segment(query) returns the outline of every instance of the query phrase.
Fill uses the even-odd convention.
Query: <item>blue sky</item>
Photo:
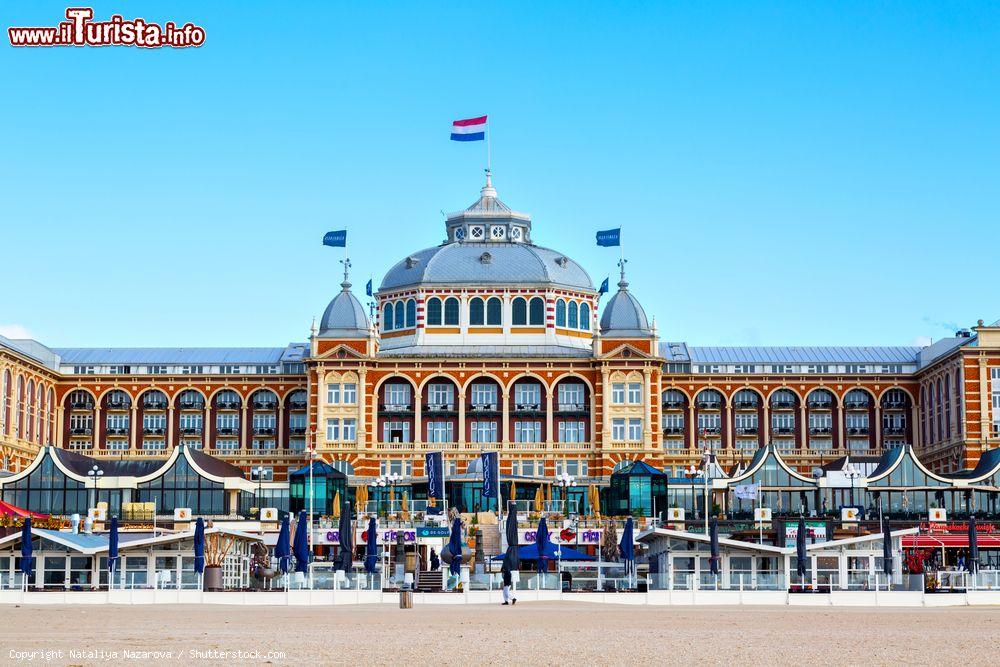
[[[492,117],[494,182],[506,203],[533,215],[535,241],[564,251],[587,267],[596,283],[615,271],[617,251],[594,247],[595,230],[622,225],[631,284],[666,339],[701,344],[906,344],[1000,317],[996,286],[1000,277],[1000,4],[994,3],[586,3],[276,3],[119,3],[95,3],[97,19],[117,12],[154,21],[196,22],[208,31],[201,49],[69,48],[19,50],[0,45],[0,258],[0,333],[26,332],[53,346],[180,345],[279,345],[304,338],[340,283],[340,252],[319,244],[325,230],[348,227],[357,295],[371,273],[378,279],[397,259],[443,240],[442,211],[458,210],[475,200],[482,180],[483,145],[448,142],[450,120],[487,113]],[[56,25],[67,5],[48,2],[6,2],[0,10],[3,25]]]

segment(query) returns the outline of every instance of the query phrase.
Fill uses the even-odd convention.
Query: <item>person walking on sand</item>
[[[502,585],[503,601],[502,605],[509,605],[507,604],[516,605],[516,597],[511,596],[512,575],[510,569],[505,565],[501,568],[502,578]]]

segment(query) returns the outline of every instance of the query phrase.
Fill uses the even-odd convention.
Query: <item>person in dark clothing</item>
[[[510,571],[505,564],[501,569],[502,577],[502,583],[503,601],[502,605],[516,604],[516,597],[511,597],[510,591],[512,583],[512,576]]]
[[[431,571],[438,571],[440,568],[440,560],[435,550],[431,548],[430,557],[430,567]]]

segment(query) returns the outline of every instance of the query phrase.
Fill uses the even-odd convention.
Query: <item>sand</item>
[[[748,607],[693,608],[598,605],[567,601],[516,605],[420,606],[408,611],[389,606],[315,607],[239,607],[176,605],[146,606],[0,606],[0,662],[7,665],[32,656],[32,664],[113,664],[122,662],[188,664],[258,663],[283,664],[562,664],[575,660],[586,664],[900,664],[994,664],[1000,647],[1000,609],[987,607],[961,608],[827,608]]]

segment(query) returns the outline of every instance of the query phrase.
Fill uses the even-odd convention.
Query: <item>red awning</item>
[[[0,500],[0,516],[9,516],[38,518],[41,519],[49,518],[49,515],[42,514],[23,509]]]
[[[904,549],[923,548],[969,548],[968,534],[920,534],[918,535],[907,535],[902,538],[902,545]],[[976,536],[979,548],[1000,549],[1000,535],[980,535]]]

